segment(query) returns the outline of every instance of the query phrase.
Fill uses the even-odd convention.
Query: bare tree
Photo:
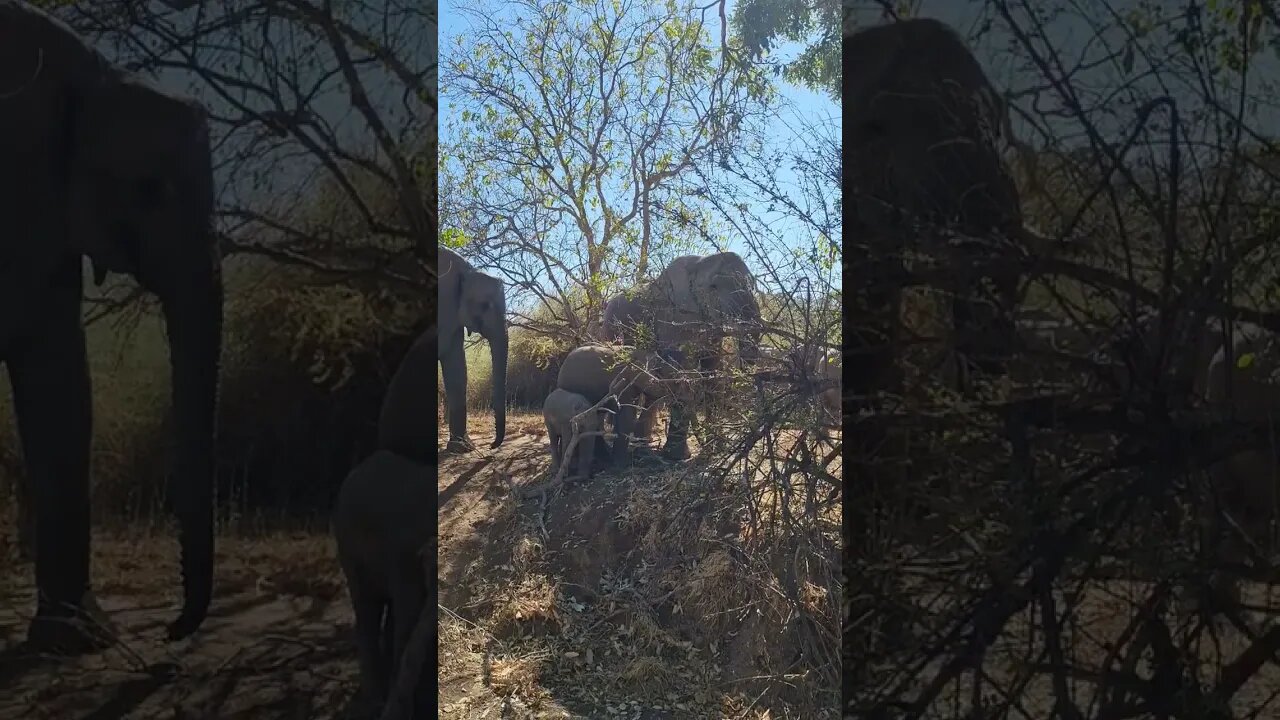
[[[437,232],[435,189],[435,5],[404,1],[331,3],[306,0],[241,0],[228,3],[176,3],[161,12],[133,2],[77,2],[58,10],[77,29],[111,46],[120,61],[137,71],[181,82],[210,109],[216,135],[215,170],[221,183],[219,207],[227,252],[250,253],[336,277],[375,273],[385,280],[422,284]],[[314,210],[318,193],[352,219],[337,224]]]
[[[854,516],[868,543],[850,570],[845,633],[860,642],[846,646],[846,712],[861,717],[1237,717],[1274,714],[1273,697],[1246,690],[1280,646],[1280,632],[1258,626],[1219,588],[1220,575],[1275,581],[1268,535],[1243,521],[1272,510],[1241,506],[1239,493],[1275,493],[1273,476],[1225,480],[1220,461],[1253,447],[1274,458],[1274,432],[1253,422],[1231,421],[1235,405],[1205,395],[1203,337],[1229,361],[1239,320],[1280,331],[1275,305],[1276,170],[1268,47],[1280,29],[1268,3],[1153,6],[1106,2],[1033,4],[993,0],[947,19],[974,29],[966,41],[1003,69],[1017,130],[1036,150],[1035,176],[1018,176],[1028,218],[1083,239],[1080,256],[1069,259],[1035,256],[990,261],[1027,272],[1019,312],[1039,319],[1021,326],[1008,382],[963,403],[947,391],[933,363],[945,341],[928,325],[957,262],[940,251],[917,253],[905,278],[921,307],[896,354],[909,369],[899,410],[879,413],[895,454],[910,446],[910,462],[876,468],[881,506]],[[1250,550],[1226,557],[1223,548],[1242,539]],[[1170,613],[1190,596],[1201,612]]]

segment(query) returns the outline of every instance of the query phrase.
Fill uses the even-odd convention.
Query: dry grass
[[[442,456],[440,466],[441,685],[437,694],[442,718],[469,718],[500,710],[512,717],[739,718],[836,717],[835,709],[813,707],[821,694],[801,672],[788,677],[777,658],[796,654],[785,631],[788,614],[764,548],[777,539],[755,524],[759,537],[744,538],[746,524],[731,503],[732,491],[713,488],[692,466],[671,467],[643,457],[626,474],[600,473],[589,483],[573,482],[557,492],[525,494],[547,479],[548,454],[540,415],[509,412],[507,441],[496,453],[482,449],[463,456]],[[801,582],[801,604],[835,633],[837,599],[814,581]],[[467,421],[473,438],[491,433],[490,416],[472,411]],[[840,519],[838,505],[823,522],[838,536]],[[782,693],[769,684],[791,687]]]

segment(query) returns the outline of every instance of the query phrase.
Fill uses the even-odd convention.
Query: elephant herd
[[[736,338],[737,356],[745,366],[755,364],[766,349],[761,347],[762,326],[754,276],[737,252],[721,252],[705,256],[692,255],[675,258],[652,280],[613,297],[605,304],[601,325],[603,341],[571,349],[560,364],[556,385],[544,402],[543,413],[554,471],[566,463],[580,475],[590,477],[606,418],[611,416],[615,439],[609,455],[615,466],[627,463],[632,439],[646,439],[653,433],[659,408],[671,408],[663,454],[679,459],[689,458],[688,432],[694,397],[689,379],[717,374],[725,361],[722,339],[727,336]],[[498,426],[493,448],[502,444],[505,425],[504,374],[507,355],[507,331],[503,316],[505,305],[501,280],[479,271],[448,249],[440,248],[440,341],[438,350],[445,391],[449,429],[448,451],[464,451],[473,447],[466,433],[466,368],[463,353],[463,332],[478,333],[489,339],[494,369],[493,404]],[[840,424],[840,353],[827,350],[812,362],[819,378],[836,382],[820,394],[825,427]],[[569,445],[576,434],[579,438],[571,457]]]

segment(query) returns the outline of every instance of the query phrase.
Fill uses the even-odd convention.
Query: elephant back
[[[625,371],[625,362],[628,346],[587,345],[575,349],[570,352],[561,365],[557,380],[557,388],[583,396],[590,403],[594,405],[609,394],[612,381]],[[616,410],[616,403],[609,403],[608,407]]]
[[[433,448],[430,444],[430,431],[428,417],[434,408],[434,376],[429,379],[428,373],[434,370],[435,360],[429,357],[429,340],[435,336],[437,330],[433,324],[416,339],[394,375],[385,394],[378,421],[378,447],[425,464],[429,453]]]

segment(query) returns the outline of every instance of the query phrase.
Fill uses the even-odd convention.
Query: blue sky
[[[779,80],[775,85],[783,100],[769,126],[770,138],[777,138],[779,145],[785,144],[795,133],[800,121],[832,123],[838,129],[840,120],[840,107],[827,96]],[[468,0],[440,0],[440,45],[442,53],[448,52],[456,36],[467,32],[468,18],[456,10],[460,6],[466,6]],[[442,88],[440,102],[440,130],[442,143],[449,143],[452,134],[449,129],[449,122],[459,110],[449,110],[448,88]],[[780,167],[776,175],[783,185],[795,182],[794,173],[789,167]],[[728,249],[745,254],[745,247],[740,238],[725,237]],[[799,46],[793,44],[776,49],[772,55],[785,58],[793,56]],[[780,213],[769,213],[765,207],[758,207],[759,211],[774,223],[784,221]],[[839,288],[839,266],[832,274],[831,281]],[[708,17],[717,24],[708,30],[714,36],[718,31],[718,23],[711,12]],[[728,11],[732,13],[733,0],[730,0]],[[706,247],[701,250],[709,253],[714,248]]]

